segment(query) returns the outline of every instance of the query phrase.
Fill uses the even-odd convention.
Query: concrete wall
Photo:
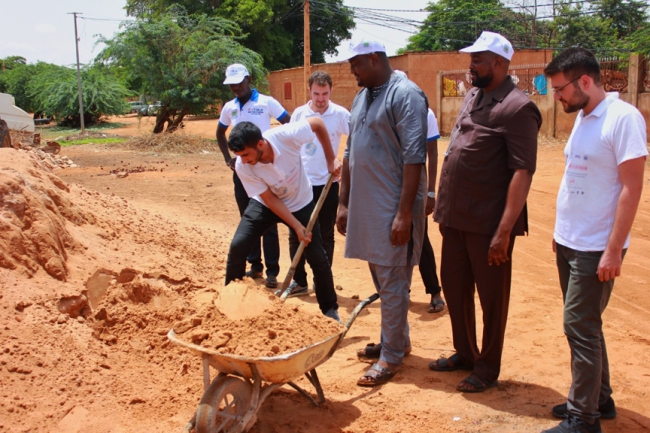
[[[429,100],[429,104],[435,111],[437,94],[436,75],[438,71],[467,69],[469,61],[469,55],[456,52],[418,52],[388,58],[392,67],[406,72],[411,80],[415,82],[425,93]],[[280,102],[291,113],[296,107],[305,104],[303,78],[303,67],[270,72],[268,77],[270,94]],[[311,65],[311,72],[323,70],[330,74],[333,80],[332,101],[349,109],[355,96],[358,92],[359,88],[350,70],[348,62]],[[522,50],[517,52],[513,58],[512,65],[518,65],[536,63],[545,63],[551,60],[553,53],[549,50]],[[289,83],[291,90],[291,98],[285,98],[285,83]]]
[[[650,93],[638,93],[637,107],[640,111],[646,121],[646,132],[648,137],[650,137]]]

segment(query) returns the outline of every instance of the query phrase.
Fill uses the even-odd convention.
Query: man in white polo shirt
[[[226,77],[224,84],[228,85],[236,98],[224,104],[216,133],[218,143],[227,165],[234,171],[235,158],[231,157],[226,136],[226,132],[229,126],[234,126],[238,123],[244,121],[252,122],[263,132],[269,129],[272,117],[276,119],[281,123],[289,123],[290,117],[287,112],[278,101],[271,97],[261,94],[255,89],[251,88],[251,77],[246,67],[241,64],[232,64],[226,70]],[[277,225],[273,225],[263,236],[263,247],[267,273],[266,286],[272,288],[277,287],[277,276],[279,272],[279,263],[280,250],[277,229]],[[264,267],[262,263],[260,244],[259,240],[253,244],[247,258],[251,266],[251,270],[246,273],[247,277],[262,278]],[[237,174],[233,173],[235,197],[241,217],[249,203],[249,198]]]
[[[564,419],[558,426],[544,431],[548,433],[601,433],[600,420],[617,416],[610,383],[609,365],[603,332],[602,315],[610,299],[615,277],[620,276],[623,258],[628,248],[631,228],[641,196],[647,152],[646,124],[640,112],[633,106],[619,99],[617,93],[607,94],[602,86],[599,62],[591,52],[582,48],[570,48],[559,54],[544,70],[545,76],[550,77],[555,99],[561,102],[566,113],[579,112],[565,149],[565,170],[558,195],[553,245],[564,302],[563,323],[571,353],[572,382],[566,403],[553,407],[552,412],[555,416]]]
[[[311,234],[304,233],[314,207],[312,189],[301,161],[300,150],[304,143],[314,142],[316,136],[323,147],[329,173],[338,178],[342,166],[334,154],[325,125],[321,119],[313,117],[303,121],[275,128],[262,133],[255,125],[249,122],[238,123],[230,134],[229,147],[237,155],[235,169],[251,200],[244,213],[231,243],[227,261],[226,284],[244,277],[246,264],[245,257],[254,242],[271,226],[280,222],[285,223],[295,235],[291,237],[292,249],[296,250],[300,241],[308,242],[304,252],[306,259],[314,273],[316,295],[320,308],[324,315],[339,321],[337,298],[334,288],[332,273],[323,245],[318,222],[313,226]]]
[[[332,89],[332,79],[325,71],[315,71],[309,78],[310,101],[304,105],[296,108],[291,117],[291,122],[298,122],[311,117],[319,117],[325,123],[333,149],[334,155],[338,154],[341,137],[349,134],[349,111],[343,107],[330,101]],[[301,158],[313,190],[313,199],[316,203],[320,197],[329,176],[325,155],[322,147],[317,139],[312,142],[305,143],[301,150]],[[335,241],[334,232],[339,196],[339,182],[334,182],[331,186],[320,211],[318,217],[323,244],[330,266],[332,266]],[[292,290],[290,296],[299,296],[308,294],[307,276],[304,265],[304,256],[297,265],[293,280],[290,286]],[[292,258],[296,251],[291,251]]]

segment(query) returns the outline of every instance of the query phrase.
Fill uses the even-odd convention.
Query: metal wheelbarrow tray
[[[247,431],[255,424],[257,412],[266,398],[276,389],[286,384],[295,389],[317,406],[326,400],[315,369],[330,358],[339,346],[355,319],[364,307],[378,299],[378,294],[374,294],[358,304],[353,311],[340,332],[331,336],[324,340],[290,353],[271,357],[255,358],[226,354],[181,340],[172,329],[167,335],[168,339],[174,343],[190,350],[202,358],[203,368],[204,393],[196,413],[190,422],[184,427],[183,432],[188,433],[195,428],[197,433],[239,433]],[[316,390],[317,399],[292,381],[304,374]],[[220,372],[211,382],[209,366]]]

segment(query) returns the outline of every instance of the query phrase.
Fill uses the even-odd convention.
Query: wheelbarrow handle
[[[366,306],[379,299],[379,294],[375,293],[362,301],[356,306],[345,323],[344,325],[346,329],[349,329],[359,314]]]
[[[285,301],[290,293],[289,287],[292,279],[295,273],[296,268],[306,246],[304,239],[300,244],[299,247],[294,255],[291,266],[281,287],[282,293],[280,297],[282,301]],[[334,179],[332,174],[330,174],[327,182],[323,189],[310,217],[306,230],[307,234],[311,233],[323,204]]]

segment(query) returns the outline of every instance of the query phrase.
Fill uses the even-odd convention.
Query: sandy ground
[[[115,147],[86,145],[61,150],[79,166],[53,172],[71,189],[61,194],[87,216],[84,222],[66,220],[65,227],[77,244],[67,247],[67,280],[55,279],[41,267],[32,272],[0,268],[0,432],[178,432],[192,415],[202,394],[201,363],[197,356],[166,341],[165,330],[195,314],[218,292],[222,283],[228,246],[239,218],[233,196],[231,172],[216,153],[180,156],[136,153]],[[537,171],[529,198],[530,236],[517,239],[513,260],[513,286],[499,387],[478,395],[456,393],[455,386],[465,376],[465,372],[435,373],[426,368],[430,360],[453,353],[449,315],[426,313],[428,297],[416,270],[413,281],[409,319],[414,350],[391,383],[375,389],[359,388],[355,382],[369,366],[356,360],[355,349],[379,340],[379,304],[370,305],[357,319],[339,350],[317,370],[328,401],[317,409],[288,386],[273,393],[260,409],[253,432],[415,432],[537,432],[558,423],[549,413],[552,406],[564,401],[570,382],[569,351],[562,329],[562,302],[551,244],[556,195],[563,166],[562,143],[550,143],[540,146]],[[647,402],[650,379],[650,309],[648,260],[650,256],[650,192],[648,179],[632,234],[632,243],[604,319],[618,418],[601,422],[604,433],[650,431],[650,407]],[[338,235],[333,270],[344,321],[359,301],[374,291],[366,263],[343,258],[344,238]],[[108,318],[98,319],[94,308],[91,317],[72,319],[60,313],[61,298],[78,295],[102,274],[112,281],[105,302]],[[213,138],[217,120],[186,121],[185,131]],[[127,127],[112,131],[120,135],[138,135],[153,126],[152,119],[144,119],[139,130],[136,117],[126,117]],[[119,178],[106,173],[129,164],[152,170]],[[318,312],[314,295],[287,301],[307,310]],[[428,232],[438,258],[442,239],[432,223]],[[288,241],[282,242],[281,277],[289,268]],[[133,281],[119,283],[118,275],[138,274]],[[280,228],[281,239],[287,239],[287,229]],[[441,140],[440,155],[448,143]]]

